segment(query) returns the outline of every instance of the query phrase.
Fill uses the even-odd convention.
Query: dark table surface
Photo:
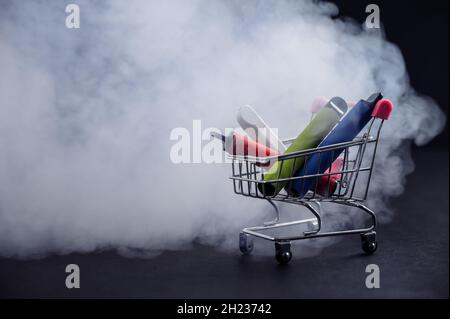
[[[74,298],[78,297],[147,298],[348,298],[448,298],[449,245],[449,198],[448,149],[421,148],[414,151],[416,170],[409,176],[405,193],[393,202],[397,211],[392,222],[378,228],[380,249],[372,256],[364,256],[359,248],[359,239],[351,236],[324,250],[320,255],[305,259],[296,259],[286,267],[278,266],[272,256],[244,258],[237,254],[226,253],[207,246],[196,245],[190,250],[175,252],[166,252],[154,258],[146,259],[125,258],[113,252],[52,256],[39,260],[22,261],[11,259],[0,259],[0,297],[27,298],[46,298],[51,297]],[[79,264],[81,271],[81,288],[68,290],[65,286],[65,266],[71,263]],[[381,289],[367,289],[365,285],[365,268],[371,262],[381,267]]]

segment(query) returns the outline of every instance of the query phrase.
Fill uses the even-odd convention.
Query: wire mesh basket
[[[362,249],[368,254],[374,253],[377,248],[376,231],[377,220],[375,213],[363,204],[368,197],[371,178],[375,162],[377,148],[383,123],[389,116],[391,110],[382,110],[378,108],[378,112],[374,112],[363,134],[350,141],[291,153],[277,156],[265,157],[240,156],[227,154],[231,161],[233,190],[235,194],[251,198],[267,200],[273,207],[276,215],[274,220],[267,222],[260,226],[245,228],[241,230],[239,243],[241,252],[248,255],[253,249],[253,236],[275,242],[276,258],[280,263],[288,263],[291,259],[291,241],[331,236],[361,234]],[[322,231],[322,219],[320,210],[322,202],[358,208],[369,217],[368,225],[362,228]],[[280,222],[280,210],[275,202],[282,202],[305,207],[312,214],[311,218],[297,220],[286,222]],[[307,224],[307,230],[293,236],[268,235],[267,231],[301,224]],[[288,165],[294,169],[296,161],[303,161],[302,172],[291,172],[290,177],[284,179],[280,176],[283,166]],[[279,175],[269,180],[263,179],[269,166],[279,165]],[[313,156],[321,169],[314,173],[305,174],[308,170],[309,162]],[[266,191],[268,186],[279,183],[284,187],[280,192],[271,193]],[[295,139],[290,139],[282,142],[288,147]],[[332,162],[329,158],[335,158],[338,153],[338,160]]]

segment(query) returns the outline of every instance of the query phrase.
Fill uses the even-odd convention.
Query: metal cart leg
[[[245,228],[240,232],[239,245],[240,249],[243,254],[250,254],[253,249],[253,236],[275,242],[275,257],[280,264],[285,264],[289,263],[292,257],[291,246],[291,242],[295,240],[300,240],[325,237],[358,234],[361,236],[361,247],[366,254],[372,254],[377,250],[378,244],[376,238],[376,234],[375,230],[377,225],[377,221],[375,213],[365,206],[358,202],[340,201],[334,201],[334,203],[346,206],[358,208],[371,217],[371,225],[364,228],[349,229],[326,232],[322,232],[322,220],[320,214],[320,203],[314,201],[297,203],[307,208],[314,216],[314,218],[292,221],[290,222],[280,223],[280,213],[277,205],[271,200],[267,199],[275,211],[276,215],[274,220],[266,223],[262,226]],[[311,229],[303,232],[303,235],[299,236],[281,237],[268,235],[260,232],[266,230],[287,227],[301,224],[306,224]],[[313,203],[317,205],[317,208],[313,207]]]
[[[267,222],[264,223],[264,226],[270,226],[274,225],[278,223],[280,219],[280,215],[278,206],[270,199],[267,199],[267,200],[271,205],[274,208],[276,215],[275,219],[271,221]]]
[[[318,210],[314,209],[311,204],[307,203],[303,203],[303,207],[304,206],[309,209],[312,214],[316,217],[317,221],[317,228],[314,229],[310,231],[306,231],[305,230],[304,235],[307,236],[313,235],[319,233],[322,227],[322,222],[320,214],[320,207],[321,209],[320,203],[316,202],[315,203],[317,204],[318,208]]]
[[[253,238],[249,235],[243,232],[240,232],[239,237],[239,246],[240,250],[244,255],[248,255],[252,252],[254,247]]]

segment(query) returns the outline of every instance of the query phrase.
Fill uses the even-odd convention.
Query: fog
[[[350,20],[335,19],[339,9],[331,3],[310,1],[207,1],[203,0],[141,1],[76,1],[81,10],[80,29],[66,29],[65,3],[60,1],[0,1],[0,256],[25,258],[65,253],[112,249],[131,256],[148,256],[167,249],[188,249],[194,240],[229,251],[237,251],[237,235],[240,228],[260,223],[271,218],[270,204],[235,196],[228,176],[231,171],[228,164],[173,164],[169,155],[174,142],[169,137],[173,128],[182,127],[192,131],[193,120],[201,120],[202,128],[215,127],[221,129],[237,126],[235,115],[239,106],[250,105],[284,138],[296,136],[308,122],[310,105],[316,96],[340,96],[348,100],[358,100],[378,91],[393,101],[395,108],[391,118],[384,127],[368,204],[376,211],[382,222],[389,222],[393,214],[408,213],[393,211],[389,203],[404,191],[406,176],[415,170],[410,155],[410,144],[424,145],[440,132],[445,122],[444,115],[433,100],[414,91],[410,84],[402,55],[397,46],[386,41],[383,30],[368,30]],[[324,213],[332,225],[338,227],[348,223],[355,214],[327,207]],[[302,243],[298,255],[317,254],[330,240]],[[283,204],[283,210],[291,215],[299,210]]]

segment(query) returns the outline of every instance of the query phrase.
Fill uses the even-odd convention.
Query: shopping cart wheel
[[[365,253],[369,255],[373,254],[377,249],[378,246],[376,238],[376,232],[372,231],[372,232],[361,234],[361,238],[362,248]]]
[[[253,238],[249,235],[245,233],[241,232],[239,235],[239,247],[241,252],[246,255],[250,254],[252,251],[254,246],[253,242]]]
[[[290,251],[291,246],[290,242],[276,242],[275,245],[275,251],[276,249],[275,257],[279,264],[280,264],[284,265],[289,263],[292,257],[291,249]]]

